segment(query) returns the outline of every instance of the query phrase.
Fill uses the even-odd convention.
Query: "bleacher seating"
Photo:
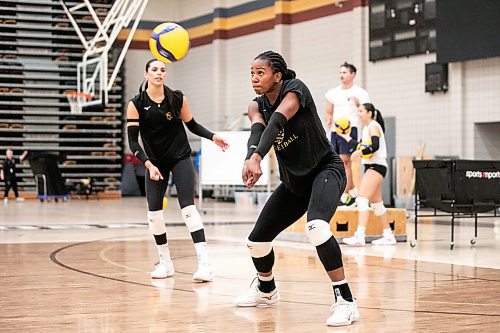
[[[81,61],[84,48],[58,1],[54,0],[0,0],[0,161],[5,159],[5,149],[12,148],[16,157],[25,150],[32,152],[49,152],[58,154],[62,177],[70,182],[77,179],[94,179],[94,190],[116,192],[120,185],[122,162],[122,139],[123,81],[121,72],[109,94],[109,103],[84,109],[83,114],[72,114],[64,91],[77,89],[77,64]],[[20,192],[28,195],[36,192],[34,177],[28,163],[23,163],[17,172]],[[94,22],[85,11],[85,7],[80,10],[78,22],[84,34],[94,36],[96,29]],[[113,0],[101,0],[92,4],[101,18],[104,18]],[[109,71],[113,70],[114,57],[110,52]]]

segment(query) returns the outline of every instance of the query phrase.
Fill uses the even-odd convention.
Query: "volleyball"
[[[363,141],[357,145],[357,150],[362,150],[369,147],[372,143],[371,140],[365,140],[367,141]],[[372,157],[373,155],[373,153],[369,153],[371,154],[362,155],[362,158],[368,159]]]
[[[338,134],[346,134],[350,132],[351,130],[351,126],[350,121],[346,118],[341,117],[343,118],[339,118],[335,121],[335,125],[336,131]]]
[[[152,34],[149,40],[149,44],[150,50],[155,58],[165,63],[172,63],[180,60],[185,57],[190,47],[189,34],[183,27],[175,23],[167,22],[159,25],[153,29]]]

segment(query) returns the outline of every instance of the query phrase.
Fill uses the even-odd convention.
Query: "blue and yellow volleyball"
[[[350,132],[351,130],[351,126],[350,122],[347,118],[341,117],[336,120],[335,123],[336,132],[339,134],[346,134]]]
[[[150,50],[155,58],[165,63],[172,63],[183,59],[189,51],[190,45],[189,34],[183,27],[175,23],[167,22],[159,25],[153,29],[152,34],[149,40],[149,44]]]
[[[357,145],[357,150],[362,150],[366,148],[367,148],[372,145],[372,144],[371,140],[365,140],[363,141]],[[371,154],[362,154],[362,158],[368,159],[372,157],[373,155],[373,153],[369,153]]]

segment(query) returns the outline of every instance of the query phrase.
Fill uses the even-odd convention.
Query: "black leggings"
[[[5,198],[7,198],[10,188],[12,188],[14,192],[16,198],[18,197],[18,193],[17,180],[15,179],[9,179],[5,178],[4,199]]]
[[[172,169],[174,181],[177,191],[178,199],[181,209],[187,206],[194,204],[194,166],[190,157],[176,163]],[[162,210],[163,204],[163,198],[168,185],[168,177],[171,170],[157,166],[164,178],[163,180],[155,181],[150,179],[149,171],[146,168],[146,178],[145,182],[146,196],[149,211],[155,211]]]
[[[341,170],[325,168],[319,171],[313,179],[311,191],[303,196],[299,196],[288,190],[283,183],[278,186],[265,205],[252,231],[248,237],[250,241],[257,242],[271,242],[277,235],[295,222],[307,211],[307,221],[318,219],[323,220],[329,223],[337,208],[340,197],[343,192],[346,185],[346,179]]]

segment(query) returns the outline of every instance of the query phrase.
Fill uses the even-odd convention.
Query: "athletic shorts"
[[[331,133],[331,141],[333,148],[336,153],[340,155],[340,154],[344,155],[345,154],[350,155],[350,146],[348,142],[337,134],[334,130]],[[357,132],[357,128],[355,127],[354,126],[351,130],[350,134],[352,138],[352,139],[357,141],[358,137]]]
[[[377,172],[383,176],[384,178],[387,172],[387,167],[384,166],[379,164],[366,164],[364,165],[365,169],[365,172],[370,169],[371,169]]]

